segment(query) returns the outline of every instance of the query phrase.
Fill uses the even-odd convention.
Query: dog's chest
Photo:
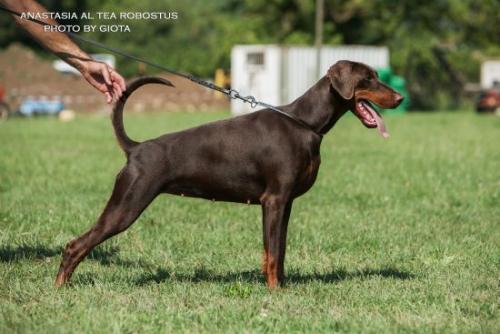
[[[305,167],[300,174],[297,179],[298,181],[296,185],[295,190],[296,196],[299,196],[308,191],[313,185],[316,179],[319,168],[321,161],[321,159],[319,155],[314,156],[307,162]]]

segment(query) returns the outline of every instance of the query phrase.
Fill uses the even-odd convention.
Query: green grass
[[[116,174],[125,160],[114,139],[108,118],[99,115],[80,117],[75,122],[61,123],[52,119],[12,119],[0,124],[0,332],[62,333],[279,332],[440,333],[499,332],[500,222],[500,118],[478,116],[466,113],[436,113],[386,117],[392,137],[385,141],[373,130],[366,130],[355,117],[344,117],[326,137],[321,148],[322,166],[315,186],[295,203],[290,224],[286,267],[288,282],[287,287],[269,292],[259,272],[262,246],[260,207],[167,196],[160,196],[128,231],[106,242],[78,267],[70,286],[57,290],[53,286],[62,248],[69,240],[85,231],[95,220],[108,197]],[[126,126],[132,138],[143,139],[228,116],[224,113],[126,115]]]

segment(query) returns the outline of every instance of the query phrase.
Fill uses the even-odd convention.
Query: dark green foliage
[[[411,95],[412,107],[420,109],[457,108],[464,105],[463,82],[479,82],[479,66],[482,60],[500,56],[500,2],[496,0],[445,0],[424,2],[411,0],[326,0],[324,39],[325,45],[350,44],[389,45],[391,52],[391,62],[396,74],[404,77]],[[165,65],[205,77],[212,77],[216,68],[230,69],[230,48],[235,44],[255,43],[312,44],[314,39],[314,1],[310,0],[197,0],[183,1],[175,0],[153,1],[120,0],[110,1],[88,0],[84,1],[68,0],[42,1],[51,10],[104,11],[178,11],[180,16],[177,21],[152,22],[146,21],[115,22],[120,24],[129,23],[132,33],[101,33],[91,34],[93,38]],[[5,15],[0,15],[0,47],[15,41],[33,45],[32,41],[17,29]],[[128,76],[137,74],[138,63],[119,58],[118,63],[121,71]]]

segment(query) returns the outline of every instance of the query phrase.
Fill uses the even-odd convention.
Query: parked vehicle
[[[21,102],[19,109],[19,113],[24,116],[45,115],[52,115],[56,116],[64,109],[64,105],[60,98],[48,99],[44,97],[40,98],[28,97]]]
[[[5,90],[1,85],[0,87],[0,119],[4,119],[7,118],[10,112],[10,108],[6,101],[5,100]]]
[[[491,59],[482,63],[481,68],[481,77],[480,83],[481,91],[476,103],[476,111],[482,113],[495,113],[500,114],[500,60],[496,59]]]
[[[476,108],[477,112],[487,112],[500,114],[500,85],[492,88],[481,92],[478,99],[476,104]]]

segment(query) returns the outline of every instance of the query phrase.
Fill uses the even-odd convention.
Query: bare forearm
[[[93,60],[83,51],[65,34],[55,31],[46,31],[42,25],[23,19],[13,15],[14,19],[22,28],[30,33],[36,40],[50,51],[78,69],[87,82],[99,91],[105,95],[108,103],[116,102],[126,88],[124,79],[120,74],[106,64]],[[45,8],[33,0],[0,0],[0,5],[19,13],[39,13],[48,12]],[[56,21],[47,18],[46,23],[52,25],[57,25]]]
[[[70,64],[80,70],[83,65],[82,59],[90,59],[90,57],[75,44],[68,36],[63,33],[55,31],[45,31],[43,26],[21,18],[14,16],[16,23],[31,34],[38,42],[50,51],[57,55]],[[0,0],[0,4],[14,11],[21,13],[35,13],[48,12],[45,8],[33,0]],[[57,22],[51,19],[47,19],[46,22],[52,25],[57,25]]]

